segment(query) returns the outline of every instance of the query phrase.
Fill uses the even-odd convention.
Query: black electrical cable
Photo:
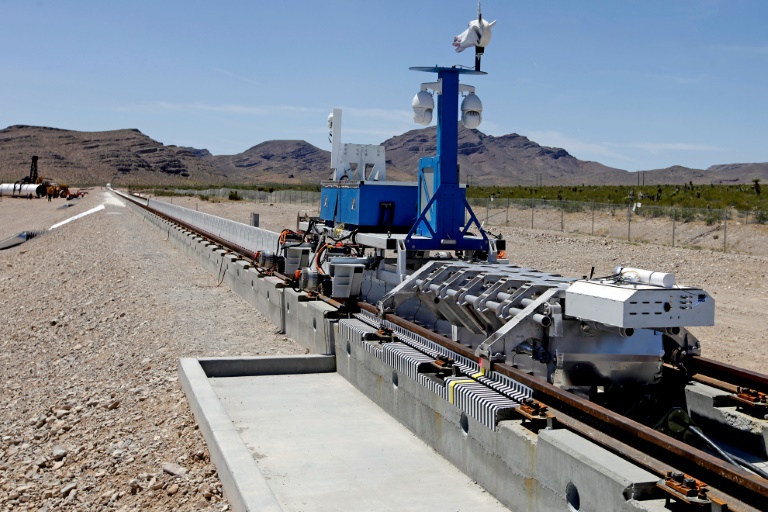
[[[703,432],[698,426],[692,425],[688,425],[688,430],[698,436],[703,442],[720,456],[733,465],[742,467],[753,472],[763,478],[768,480],[768,473],[755,465],[739,457],[729,454],[722,449],[713,441],[707,436]]]

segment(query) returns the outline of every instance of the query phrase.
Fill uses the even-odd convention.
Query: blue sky
[[[410,103],[420,84],[434,76],[407,70],[411,66],[473,64],[473,52],[455,53],[450,42],[476,14],[475,0],[371,1],[331,0],[173,1],[0,0],[0,127],[16,124],[40,125],[87,131],[134,128],[164,143],[206,148],[215,154],[234,154],[269,139],[302,139],[328,150],[326,119],[332,107],[344,108],[344,141],[374,144],[419,126],[412,122]],[[719,163],[768,162],[768,0],[554,0],[548,1],[484,0],[484,18],[498,20],[482,66],[487,76],[468,78],[485,105],[481,130],[494,136],[516,132],[544,145],[563,147],[576,157],[630,170],[653,169],[677,164],[700,168]]]

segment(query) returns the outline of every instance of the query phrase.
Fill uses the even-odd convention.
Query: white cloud
[[[532,131],[527,134],[532,140],[542,145],[562,148],[581,159],[598,160],[602,158],[607,158],[630,162],[636,161],[638,157],[637,150],[656,156],[661,154],[677,152],[718,152],[727,151],[727,148],[703,144],[677,142],[663,143],[645,142],[641,141],[621,143],[611,142],[604,142],[598,143],[581,140],[556,131]],[[633,153],[631,157],[628,153]]]
[[[162,108],[167,110],[184,111],[203,111],[218,112],[251,115],[273,115],[277,113],[320,113],[324,109],[297,106],[283,105],[246,105],[226,104],[186,103],[177,103],[161,101],[151,103],[137,107],[140,108]]]
[[[634,142],[636,143],[617,144],[614,146],[619,147],[634,148],[641,149],[655,155],[666,152],[679,151],[725,151],[725,148],[714,146],[700,144],[682,143],[660,143]]]
[[[412,123],[412,119],[413,113],[409,110],[395,110],[368,108],[342,107],[343,115],[347,114],[353,117],[366,118],[372,120],[402,122]]]
[[[345,141],[353,142],[378,144],[391,137],[420,127],[412,122],[413,113],[409,110],[382,109],[370,108],[342,107],[343,125],[342,136]]]
[[[243,82],[248,83],[253,85],[262,86],[263,84],[258,81],[249,78],[227,70],[219,68],[215,68],[215,71],[219,73],[227,76],[231,78],[234,78]]]
[[[582,159],[592,160],[596,160],[601,157],[605,157],[627,161],[631,161],[631,158],[611,148],[609,144],[589,142],[578,139],[556,131],[532,131],[525,132],[530,139],[541,145],[562,148]]]

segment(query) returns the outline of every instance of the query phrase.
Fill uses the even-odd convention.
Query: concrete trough
[[[452,510],[502,511],[506,508],[358,392],[334,371],[334,356],[302,356],[225,359],[179,359],[180,381],[209,448],[212,460],[216,466],[227,498],[235,511],[430,510],[449,503]]]

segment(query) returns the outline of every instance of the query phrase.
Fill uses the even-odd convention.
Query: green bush
[[[666,209],[655,207],[640,207],[636,212],[637,214],[646,218],[658,218],[667,215],[671,216],[671,209]]]
[[[576,213],[584,211],[585,207],[585,203],[576,201],[562,201],[561,206],[565,213]]]
[[[707,226],[712,226],[716,224],[721,220],[722,216],[719,211],[715,210],[708,210],[706,214],[704,219]]]
[[[764,224],[768,223],[768,212],[761,210],[759,210],[754,212],[754,217],[753,215],[754,222],[760,224]]]
[[[233,190],[229,192],[229,197],[228,195],[229,200],[236,201],[242,200],[242,198],[239,194],[238,192]]]
[[[695,220],[696,220],[696,213],[694,210],[690,209],[682,209],[680,212],[679,218],[683,223],[691,222]]]
[[[200,194],[198,197],[203,201],[207,201],[209,200],[209,196],[207,195]]]

